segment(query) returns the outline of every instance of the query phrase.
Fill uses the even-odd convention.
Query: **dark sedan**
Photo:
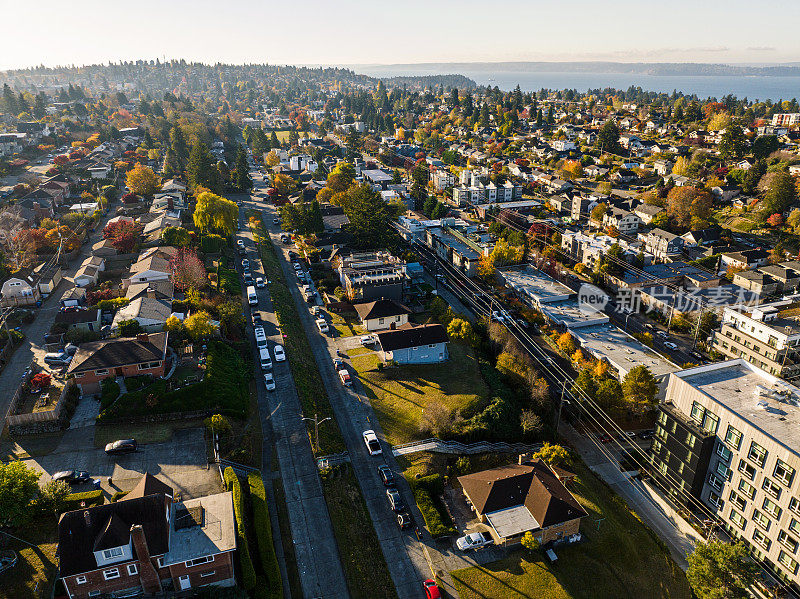
[[[136,452],[138,445],[135,439],[126,439],[124,440],[118,440],[108,444],[105,447],[106,454],[111,455],[116,455]]]
[[[70,470],[68,471],[63,471],[57,472],[52,476],[52,480],[57,481],[61,480],[70,484],[78,484],[90,481],[92,479],[88,471]]]

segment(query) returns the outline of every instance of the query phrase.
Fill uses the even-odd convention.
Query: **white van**
[[[254,331],[257,347],[262,348],[266,348],[267,344],[267,339],[263,327],[255,327]]]
[[[256,292],[255,287],[251,285],[247,287],[246,291],[249,305],[254,306],[258,305],[258,296]]]
[[[268,347],[263,347],[260,351],[260,365],[261,369],[265,371],[272,369],[272,361]]]

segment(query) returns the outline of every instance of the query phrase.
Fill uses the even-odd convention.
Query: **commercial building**
[[[385,251],[358,253],[342,258],[337,268],[342,287],[349,299],[358,302],[368,302],[383,298],[400,301],[402,297],[405,278],[405,262]]]
[[[795,476],[800,466],[800,389],[756,367],[745,360],[739,359],[684,370],[670,375],[665,398],[660,406],[651,459],[656,477],[673,495],[692,498],[687,503],[699,502],[704,508],[701,517],[707,518],[709,511],[732,536],[747,543],[755,557],[782,579],[799,590],[800,530],[800,477]]]
[[[800,295],[792,298],[754,307],[737,306],[724,309],[720,331],[714,331],[712,345],[714,350],[730,358],[741,358],[773,375],[790,380],[800,375],[800,312]]]

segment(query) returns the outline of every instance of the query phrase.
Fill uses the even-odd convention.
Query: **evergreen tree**
[[[219,193],[220,189],[219,179],[219,175],[212,157],[206,145],[202,142],[198,142],[192,149],[189,158],[187,168],[187,173],[190,185],[193,187],[201,186],[210,190],[215,193]]]
[[[170,147],[175,156],[177,167],[178,165],[177,171],[182,170],[189,155],[188,147],[182,131],[178,126],[173,126],[169,133],[170,141]]]
[[[237,153],[235,163],[235,178],[234,183],[237,189],[241,192],[248,192],[253,186],[252,178],[250,177],[246,153],[243,147],[237,144]]]
[[[316,199],[311,202],[311,210],[309,227],[312,232],[317,233],[322,233],[324,230],[324,224],[319,202]]]

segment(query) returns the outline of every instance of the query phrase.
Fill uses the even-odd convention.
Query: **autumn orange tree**
[[[677,230],[687,230],[698,229],[707,227],[711,216],[713,204],[713,196],[709,191],[688,186],[673,187],[668,193],[666,201],[667,215],[673,227]]]
[[[153,170],[148,167],[138,163],[132,170],[127,173],[126,184],[132,192],[141,195],[152,195],[158,189],[159,181]]]

